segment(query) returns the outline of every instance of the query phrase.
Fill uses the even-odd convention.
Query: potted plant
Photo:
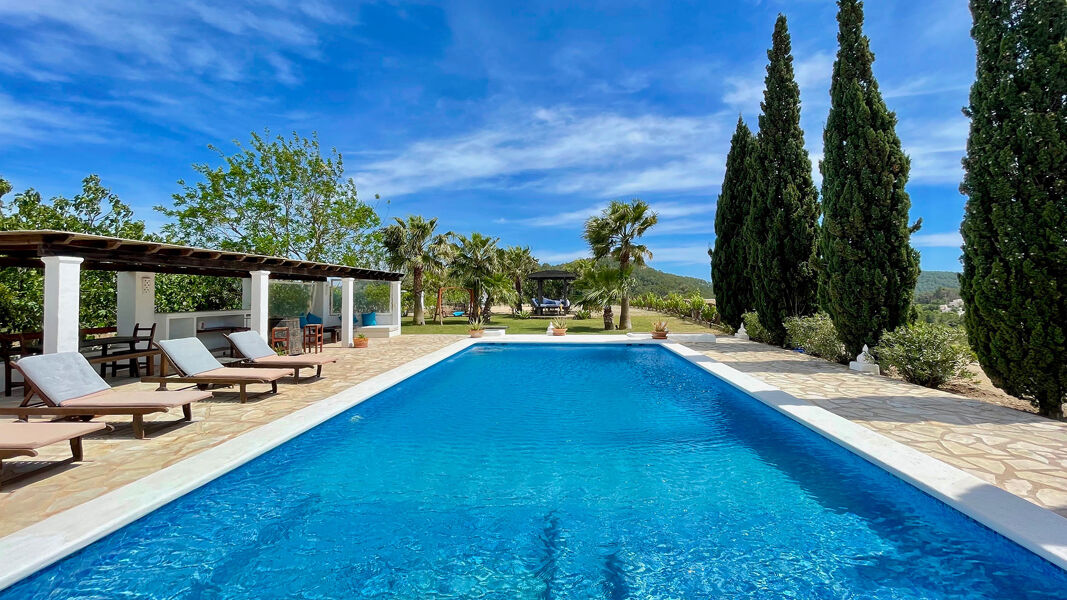
[[[559,318],[552,320],[553,334],[555,336],[562,336],[566,335],[567,331],[567,324],[566,320]]]
[[[483,322],[481,318],[471,319],[469,323],[469,331],[470,337],[475,338],[479,338],[483,337],[484,331]]]
[[[664,321],[657,321],[653,323],[653,328],[651,334],[653,339],[666,339],[669,331],[668,327],[668,323],[665,319]]]
[[[353,341],[353,348],[367,348],[369,343],[369,339],[363,334],[358,334]]]

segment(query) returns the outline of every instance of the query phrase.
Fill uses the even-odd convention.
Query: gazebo
[[[544,270],[529,274],[528,279],[537,282],[537,297],[539,301],[544,299],[544,281],[563,281],[563,300],[565,304],[569,299],[570,282],[578,278],[576,274],[571,272],[560,270]]]

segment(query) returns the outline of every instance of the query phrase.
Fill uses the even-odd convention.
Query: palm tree
[[[612,201],[609,207],[603,210],[601,215],[592,217],[587,220],[583,237],[587,240],[597,260],[610,255],[618,262],[621,279],[628,279],[631,266],[641,266],[653,256],[645,245],[636,243],[639,238],[657,222],[657,216],[650,208],[648,204],[638,199],[634,199],[630,202]],[[620,329],[632,329],[629,311],[629,290],[624,290],[620,299]]]
[[[482,313],[482,317],[483,321],[491,321],[491,307],[496,304],[505,303],[513,306],[518,296],[513,286],[513,282],[511,278],[507,273],[501,272],[496,272],[483,280],[483,292],[485,296],[484,307]]]
[[[451,233],[435,234],[437,218],[426,220],[420,216],[409,216],[406,221],[395,217],[396,222],[382,229],[382,241],[386,251],[387,262],[391,268],[408,271],[412,279],[412,290],[414,298],[414,325],[424,325],[424,276],[443,274],[454,249],[450,241]]]
[[[624,272],[606,266],[596,266],[594,262],[590,268],[581,269],[582,274],[575,282],[575,288],[578,294],[578,303],[585,309],[603,308],[604,330],[614,330],[613,312],[612,305],[627,296],[632,286],[631,269]]]
[[[454,272],[474,293],[475,300],[470,317],[471,321],[481,318],[481,303],[485,288],[486,280],[499,271],[498,238],[490,238],[474,231],[469,237],[459,235],[452,267]]]
[[[522,311],[522,281],[541,266],[532,255],[529,247],[512,246],[500,250],[501,270],[512,279],[515,293],[513,304],[513,315]]]

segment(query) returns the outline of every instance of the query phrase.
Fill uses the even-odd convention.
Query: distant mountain
[[[922,271],[918,279],[915,289],[916,293],[933,292],[940,288],[955,289],[959,289],[958,273],[949,271]]]
[[[635,286],[633,295],[639,295],[650,291],[662,295],[672,292],[687,295],[695,291],[707,298],[713,297],[713,290],[711,282],[703,279],[673,274],[646,266],[635,268],[634,272]],[[574,271],[574,262],[551,266],[546,266],[545,268],[568,270]]]

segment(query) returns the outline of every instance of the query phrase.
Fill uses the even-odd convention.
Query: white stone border
[[[462,340],[407,363],[318,402],[103,495],[0,538],[0,590],[118,530],[154,510],[244,464],[392,386],[476,344],[544,343],[557,344],[659,344],[749,395],[927,493],[1067,571],[1067,519],[942,462],[787,393],[680,344],[616,335],[575,335],[571,336],[511,335],[498,339]]]

